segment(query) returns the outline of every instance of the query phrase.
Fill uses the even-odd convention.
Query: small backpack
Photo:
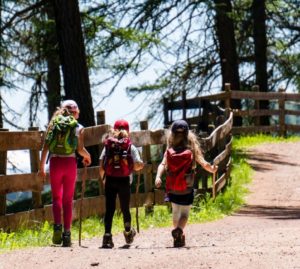
[[[49,152],[52,154],[65,155],[69,155],[75,152],[77,145],[76,128],[78,124],[77,120],[71,115],[57,115],[53,120],[51,128],[48,132],[46,136],[45,142],[49,145]]]
[[[193,152],[189,149],[174,150],[173,148],[169,148],[166,153],[167,165],[166,186],[166,190],[169,191],[169,190],[181,192],[185,191],[188,189],[193,187],[194,172],[192,168],[193,164]]]
[[[127,177],[132,173],[133,169],[133,159],[131,153],[131,142],[129,138],[125,138],[119,139],[111,137],[106,139],[104,143],[105,148],[104,165],[104,169],[107,176],[120,177]]]

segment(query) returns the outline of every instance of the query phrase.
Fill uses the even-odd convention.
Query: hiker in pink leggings
[[[50,176],[51,182],[52,198],[54,222],[55,223],[61,224],[61,210],[63,209],[63,220],[65,230],[70,231],[71,224],[72,220],[72,205],[75,186],[77,165],[75,157],[52,157],[50,161]]]
[[[71,246],[71,238],[72,206],[77,172],[76,151],[83,157],[83,163],[85,166],[90,165],[91,161],[90,155],[84,147],[83,140],[83,126],[76,121],[79,117],[79,110],[75,101],[71,100],[67,100],[62,103],[61,107],[54,114],[48,126],[44,145],[42,150],[39,174],[44,178],[46,177],[45,166],[48,151],[49,152],[50,160],[49,171],[52,195],[52,206],[54,221],[54,228],[52,240],[53,244],[61,244],[66,247]],[[63,210],[63,220],[64,232],[62,232],[62,222],[61,213]]]

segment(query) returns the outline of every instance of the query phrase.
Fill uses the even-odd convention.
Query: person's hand
[[[218,165],[213,164],[211,167],[211,169],[212,173],[213,173],[217,172],[218,168]]]
[[[159,188],[161,187],[162,181],[160,177],[156,177],[155,181],[155,185],[158,189]]]
[[[91,163],[91,159],[90,155],[84,157],[83,158],[82,162],[84,166],[89,166]]]

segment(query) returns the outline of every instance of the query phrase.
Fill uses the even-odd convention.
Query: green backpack
[[[49,152],[52,154],[65,155],[69,155],[75,152],[77,145],[76,128],[78,124],[77,120],[71,115],[57,115],[53,120],[51,129],[48,132],[45,140],[49,147]]]

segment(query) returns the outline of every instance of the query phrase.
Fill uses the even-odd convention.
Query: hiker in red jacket
[[[118,194],[124,223],[124,236],[127,244],[131,244],[136,234],[135,230],[131,226],[130,201],[130,180],[132,172],[141,170],[144,165],[141,159],[137,148],[131,144],[129,137],[129,125],[127,121],[123,120],[119,120],[114,123],[114,128],[104,141],[104,148],[100,157],[100,178],[104,179],[106,202],[106,210],[104,220],[105,228],[105,232],[103,237],[102,248],[113,248],[114,246],[111,233],[113,217],[116,207],[116,198]]]
[[[173,226],[172,235],[174,242],[174,247],[181,247],[185,246],[185,238],[184,229],[187,223],[190,209],[193,202],[194,196],[193,186],[194,182],[194,172],[197,163],[209,172],[214,173],[217,171],[217,166],[212,165],[204,160],[197,137],[189,128],[187,122],[183,120],[177,120],[171,125],[169,134],[167,138],[167,149],[164,155],[164,157],[158,168],[155,183],[156,187],[160,187],[162,183],[161,177],[164,172],[167,172],[166,177],[166,190],[168,198],[172,205]]]

